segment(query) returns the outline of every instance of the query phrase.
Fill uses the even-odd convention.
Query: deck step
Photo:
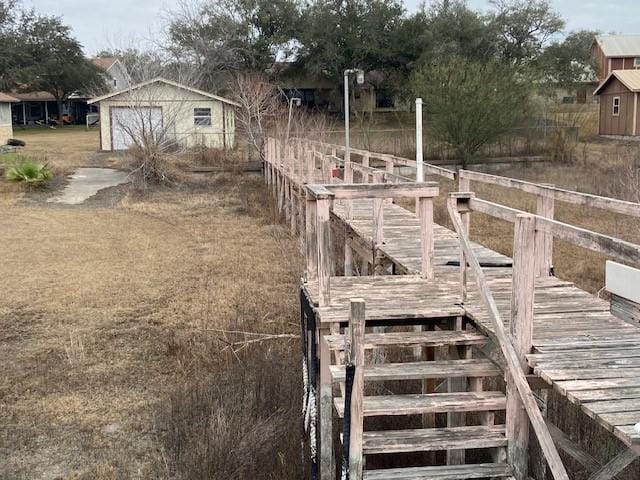
[[[489,463],[490,464],[478,464],[456,465],[435,466],[369,470],[364,472],[363,480],[462,480],[488,478],[503,478],[512,476],[512,470],[510,465]]]
[[[477,332],[467,331],[453,331],[396,332],[378,333],[365,334],[365,349],[371,349],[379,347],[413,347],[417,346],[434,347],[452,345],[460,346],[473,345],[484,345],[487,341],[487,337]],[[345,335],[327,335],[325,338],[331,350],[344,350],[345,340]]]
[[[442,428],[416,429],[363,432],[363,454],[389,454],[434,451],[490,448],[507,447],[507,442],[504,425],[496,426],[473,426]]]
[[[363,411],[364,416],[386,416],[409,415],[429,413],[463,412],[480,411],[491,411],[504,410],[506,406],[506,398],[502,392],[486,391],[488,392],[466,392],[446,393],[364,396]],[[334,399],[334,404],[339,416],[344,417],[344,399],[339,397]]]
[[[462,360],[430,361],[398,363],[376,364],[365,365],[364,370],[365,381],[375,381],[433,379],[439,379],[469,377],[490,377],[502,375],[501,369],[488,359],[467,359]],[[331,372],[334,382],[345,382],[345,366],[335,365],[331,367]]]

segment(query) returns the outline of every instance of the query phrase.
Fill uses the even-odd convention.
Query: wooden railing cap
[[[316,184],[307,184],[305,187],[308,194],[312,197],[317,200],[326,199],[331,199],[335,197],[335,193],[329,190],[326,185]]]

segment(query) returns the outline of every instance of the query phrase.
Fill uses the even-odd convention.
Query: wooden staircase
[[[451,330],[432,329],[427,331],[401,331],[369,333],[364,334],[364,321],[359,329],[353,325],[343,334],[326,335],[322,340],[333,354],[334,364],[330,366],[331,379],[340,395],[333,398],[335,411],[344,424],[346,367],[342,362],[350,360],[357,372],[351,393],[351,408],[349,412],[350,435],[346,440],[341,433],[340,442],[349,441],[349,479],[386,480],[452,480],[494,478],[511,478],[512,470],[506,462],[507,439],[504,425],[495,424],[495,413],[506,410],[506,397],[502,391],[485,391],[486,380],[504,375],[500,368],[482,355],[479,349],[488,341],[485,336],[473,330],[463,330],[463,319],[451,318],[448,326]],[[412,465],[400,468],[367,468],[367,459],[382,454],[386,459],[398,455],[412,456],[412,460],[394,463]],[[394,417],[395,423],[388,418],[383,424],[403,424],[401,429],[375,429],[376,421],[364,420],[370,417]],[[386,393],[387,382],[393,382],[393,393]],[[383,363],[372,363],[381,358],[394,360]],[[424,452],[442,452],[424,456]],[[468,455],[466,450],[474,450],[474,455]]]

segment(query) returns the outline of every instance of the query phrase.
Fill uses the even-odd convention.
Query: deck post
[[[351,299],[350,304],[351,361],[355,368],[351,400],[350,425],[349,452],[349,480],[361,480],[363,476],[363,409],[364,387],[364,347],[365,325],[365,301],[361,299]]]
[[[333,400],[332,381],[330,369],[331,353],[325,340],[325,336],[330,334],[330,330],[327,327],[318,329],[318,337],[320,345],[319,351],[320,357],[320,380],[319,403],[318,416],[319,414],[320,472],[320,480],[331,480],[335,479],[335,464],[333,444]]]
[[[421,236],[421,274],[422,278],[429,280],[433,279],[434,275],[433,269],[434,257],[434,237],[433,214],[433,199],[428,197],[419,197],[419,209]]]
[[[466,193],[471,191],[470,182],[468,177],[464,176],[464,170],[460,169],[458,173],[459,182],[458,191]],[[460,214],[466,231],[469,234],[470,222],[470,212],[465,212]]]
[[[335,183],[334,176],[334,175],[336,168],[336,157],[337,156],[333,155],[329,157],[329,178],[328,183],[332,184]]]
[[[385,173],[393,175],[394,173],[394,163],[393,159],[384,159],[385,165]],[[390,198],[385,201],[388,203],[394,203],[394,198]]]
[[[550,276],[553,263],[552,257],[553,253],[553,235],[540,231],[536,231],[536,272],[537,276],[542,277]],[[553,219],[554,217],[554,198],[546,194],[543,190],[537,196],[536,214],[543,217]],[[548,184],[542,184],[545,186],[553,187],[556,185]]]
[[[307,158],[307,183],[311,184],[314,183],[315,165],[316,159],[315,150],[315,146],[312,146],[310,150],[308,142],[306,144],[306,152],[305,158]]]
[[[364,153],[362,157],[362,165],[367,168],[369,168],[370,162],[370,156],[368,153]],[[369,172],[367,171],[363,171],[362,174],[362,183],[369,183]]]
[[[326,306],[330,304],[330,278],[332,265],[331,264],[331,255],[330,210],[330,198],[319,198],[316,202],[316,217],[317,247],[319,292],[319,306]]]
[[[535,273],[535,217],[529,214],[519,214],[516,218],[514,229],[513,266],[510,333],[514,343],[514,347],[522,368],[526,372],[528,368],[525,356],[531,352],[533,331],[533,316]],[[528,480],[529,419],[513,379],[509,374],[507,382],[506,430],[508,442],[508,452],[509,464],[514,468],[514,476],[516,480]]]
[[[316,229],[317,215],[316,201],[311,195],[307,194],[306,199],[306,207],[305,218],[306,230],[305,235],[306,257],[306,281],[316,281],[318,278],[318,256],[317,233]]]
[[[384,242],[384,205],[385,199],[379,198],[373,198],[373,212],[372,216],[373,224],[373,233],[372,237],[374,262],[374,274],[383,274],[383,269],[379,261],[379,248]],[[381,178],[384,173],[380,171],[374,172],[374,183],[382,183]]]

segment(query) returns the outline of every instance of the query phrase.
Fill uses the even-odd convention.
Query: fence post
[[[324,196],[316,200],[316,215],[317,221],[316,225],[317,239],[318,272],[319,292],[319,306],[326,306],[330,304],[330,290],[331,260],[330,212],[330,208],[331,196]]]
[[[542,277],[550,276],[553,264],[553,235],[540,231],[536,231],[536,272],[537,276]],[[543,217],[553,219],[554,217],[554,198],[548,194],[543,190],[537,194],[537,199],[536,214]],[[542,186],[554,187],[556,185],[548,184],[542,184]]]
[[[370,164],[370,157],[368,153],[362,155],[362,165],[367,168],[369,168]],[[369,172],[365,170],[363,170],[362,175],[362,183],[369,183]]]
[[[433,199],[429,197],[419,197],[419,208],[421,235],[421,255],[422,259],[421,268],[421,274],[422,278],[429,280],[433,279],[434,274],[433,270],[434,256],[434,241],[433,218]]]
[[[350,305],[351,361],[355,368],[351,399],[349,450],[349,480],[361,480],[363,476],[363,408],[364,386],[364,347],[365,325],[365,301],[361,299],[350,299]]]
[[[511,313],[510,332],[522,369],[527,371],[526,355],[531,352],[532,344],[535,276],[535,217],[529,214],[519,214],[516,218],[514,229],[513,265],[512,274]],[[509,464],[513,467],[515,480],[528,480],[529,420],[517,389],[510,375],[507,380],[506,431],[507,435]]]
[[[314,183],[315,167],[316,158],[315,151],[315,146],[313,146],[309,150],[309,145],[307,141],[305,150],[306,152],[305,158],[307,158],[307,183],[311,184]]]
[[[305,221],[306,227],[305,236],[306,258],[306,277],[307,281],[316,281],[318,278],[318,250],[316,224],[317,222],[317,206],[315,198],[307,193],[306,198],[306,204]]]

